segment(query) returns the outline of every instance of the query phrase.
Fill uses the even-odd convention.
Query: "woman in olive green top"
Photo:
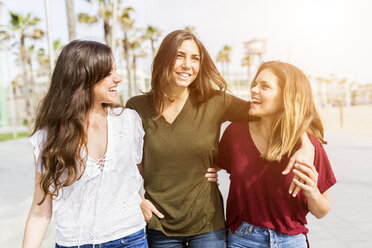
[[[248,120],[249,103],[226,93],[226,82],[220,75],[203,44],[190,31],[178,30],[167,35],[162,42],[153,62],[151,89],[149,93],[129,99],[126,106],[136,110],[141,117],[145,133],[144,141],[143,166],[140,170],[144,178],[145,200],[143,205],[145,217],[149,223],[147,231],[149,246],[154,248],[179,247],[225,247],[225,229],[222,197],[216,183],[210,183],[204,176],[207,171],[214,172],[215,165],[221,124],[226,121]]]

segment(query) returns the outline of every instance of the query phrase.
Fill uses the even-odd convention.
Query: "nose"
[[[114,78],[113,79],[114,83],[118,84],[118,82],[119,84],[122,80],[119,74],[115,71],[114,74]]]
[[[258,93],[259,91],[257,85],[256,85],[252,87],[251,86],[250,92],[251,90],[251,94],[254,93]]]
[[[190,68],[190,59],[189,58],[185,58],[182,64],[182,67],[185,68]]]

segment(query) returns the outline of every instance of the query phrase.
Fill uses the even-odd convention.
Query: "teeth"
[[[178,73],[179,75],[184,77],[188,77],[192,74],[184,73]]]

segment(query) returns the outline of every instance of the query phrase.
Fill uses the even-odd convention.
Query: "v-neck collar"
[[[167,125],[172,126],[174,126],[184,118],[185,114],[190,107],[189,105],[191,104],[190,102],[191,94],[189,94],[181,110],[176,117],[172,123],[168,122],[164,117],[162,114],[160,118],[159,118],[161,121]]]

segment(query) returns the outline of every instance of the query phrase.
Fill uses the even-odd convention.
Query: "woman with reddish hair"
[[[259,118],[250,122],[245,121],[233,122],[225,131],[219,145],[219,151],[217,166],[226,170],[230,175],[231,182],[227,204],[226,223],[229,230],[228,237],[228,247],[248,247],[267,248],[271,247],[286,248],[300,248],[308,246],[307,239],[306,216],[309,212],[317,218],[321,218],[327,214],[330,208],[330,202],[328,190],[336,181],[326,153],[322,146],[325,142],[324,137],[323,126],[314,104],[310,84],[303,72],[293,65],[277,61],[270,61],[262,64],[252,82],[251,87],[252,103],[248,114]],[[304,162],[297,162],[292,172],[286,175],[281,174],[283,170],[287,165],[289,158],[296,152],[301,142],[301,136],[306,131],[315,149],[314,163]],[[290,186],[293,182],[301,190],[298,194]]]

